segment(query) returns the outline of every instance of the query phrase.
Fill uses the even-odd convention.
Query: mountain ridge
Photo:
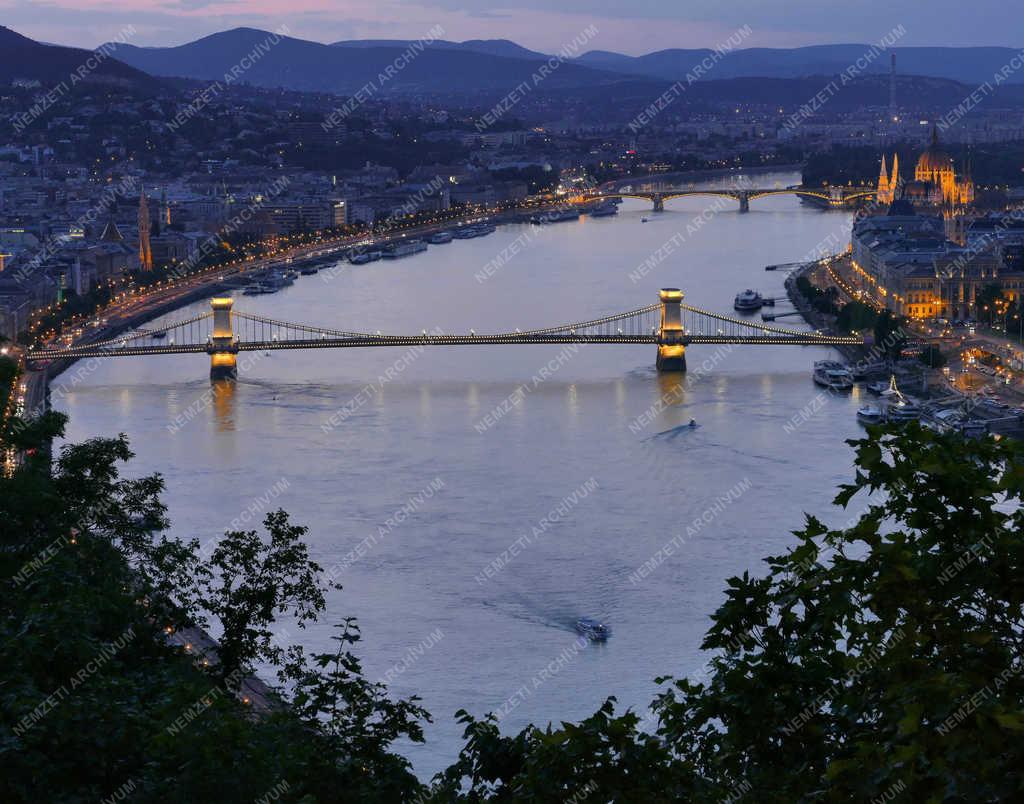
[[[111,56],[111,50],[92,50],[41,43],[24,36],[4,26],[0,26],[0,84],[8,84],[17,79],[34,80],[48,86],[64,82],[69,88],[80,83],[88,85],[106,84],[145,89],[153,89],[158,83],[153,77]]]

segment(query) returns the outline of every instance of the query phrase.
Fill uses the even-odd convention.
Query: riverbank
[[[211,268],[207,274],[189,280],[184,284],[156,290],[126,302],[122,312],[108,309],[98,312],[82,325],[89,330],[88,336],[73,342],[80,347],[112,338],[137,328],[154,319],[199,300],[238,288],[237,278],[252,272],[285,267],[299,267],[305,260],[318,259],[337,254],[340,258],[354,246],[385,245],[414,237],[424,237],[485,218],[496,224],[521,223],[540,212],[562,207],[559,202],[533,204],[527,207],[492,211],[476,211],[460,216],[419,225],[348,236],[326,244],[307,245],[275,258],[260,258],[244,265]],[[39,369],[25,369],[24,411],[38,414],[48,409],[50,385],[57,377],[66,372],[78,361],[71,358],[53,362]],[[90,369],[72,378],[70,387],[77,385]],[[104,321],[99,327],[90,323],[98,320]],[[87,366],[99,359],[90,358]]]

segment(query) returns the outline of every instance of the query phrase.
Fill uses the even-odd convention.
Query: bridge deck
[[[350,348],[372,347],[523,345],[595,344],[640,345],[658,345],[658,335],[579,335],[539,336],[533,335],[511,336],[382,336],[377,338],[313,339],[236,342],[233,349],[238,352],[301,349]],[[31,360],[77,359],[99,357],[119,357],[172,354],[207,353],[213,351],[208,344],[185,344],[181,345],[153,345],[130,347],[86,347],[57,350],[41,350],[30,353]],[[684,336],[681,341],[682,345],[701,344],[792,345],[863,345],[863,339],[854,337],[824,336],[809,333],[804,337],[783,335],[739,336],[695,334]]]

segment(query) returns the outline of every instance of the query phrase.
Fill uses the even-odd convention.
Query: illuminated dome
[[[941,149],[938,142],[937,131],[933,126],[932,139],[930,145],[921,155],[917,163],[915,174],[939,174],[949,171],[953,171],[953,158]]]

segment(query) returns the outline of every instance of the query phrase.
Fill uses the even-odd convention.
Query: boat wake
[[[659,440],[673,440],[682,435],[691,433],[697,430],[701,426],[697,424],[684,424],[653,434],[644,441]]]

